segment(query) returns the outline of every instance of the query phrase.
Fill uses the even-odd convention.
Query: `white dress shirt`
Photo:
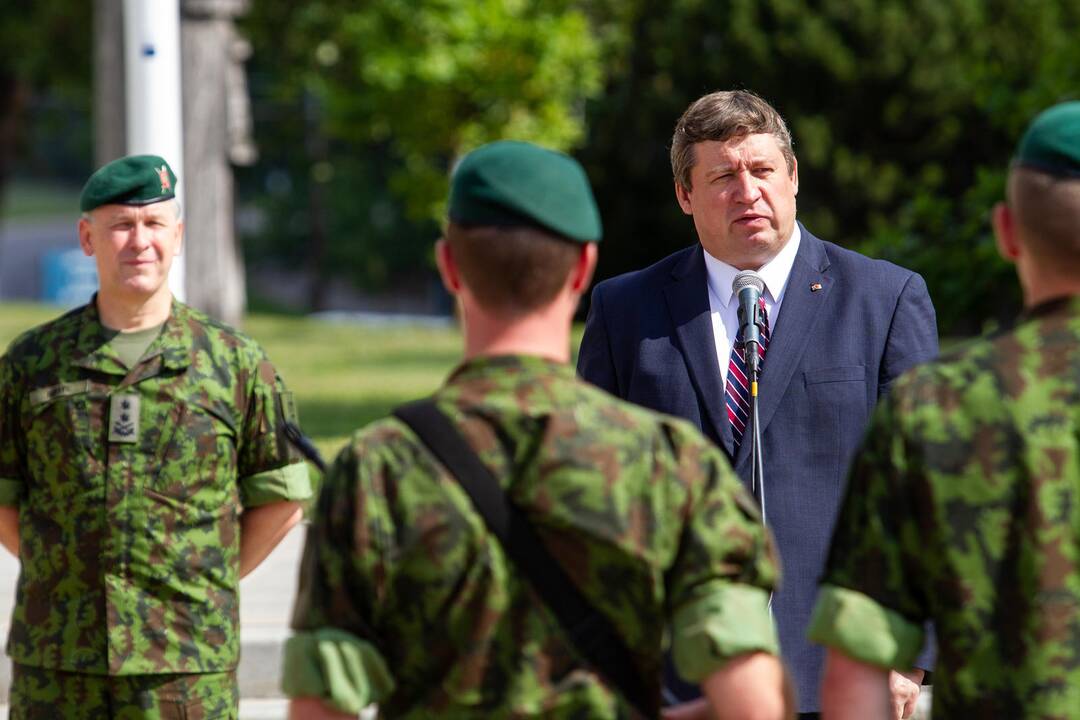
[[[738,302],[732,290],[732,283],[739,270],[732,266],[714,257],[705,250],[704,255],[707,272],[711,318],[719,368],[726,382],[732,345],[738,333]],[[791,237],[778,254],[757,271],[765,283],[764,296],[770,331],[770,337],[777,320],[793,263],[801,240],[801,230],[796,223]]]

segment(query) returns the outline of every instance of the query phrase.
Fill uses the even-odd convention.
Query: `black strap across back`
[[[626,646],[608,619],[591,605],[548,550],[522,511],[512,503],[491,471],[480,459],[456,427],[437,407],[433,399],[428,398],[403,405],[394,410],[393,414],[412,429],[424,444],[458,482],[518,570],[528,578],[533,588],[556,617],[578,653],[640,713],[648,719],[659,716],[658,698],[651,698],[649,689],[654,684],[643,682]]]

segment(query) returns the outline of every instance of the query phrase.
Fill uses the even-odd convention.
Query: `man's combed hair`
[[[770,134],[774,136],[787,163],[789,174],[794,171],[794,157],[790,132],[781,116],[769,103],[750,91],[737,90],[715,92],[699,98],[683,113],[675,127],[670,153],[672,169],[675,180],[684,188],[691,189],[691,171],[695,163],[694,146],[698,142],[713,141],[722,142],[752,134]]]
[[[1051,260],[1076,272],[1080,272],[1080,180],[1069,178],[1059,178],[1037,170],[1021,167],[1012,169],[1008,185],[1008,199],[1017,221],[1035,254],[1045,260]]]
[[[486,308],[512,314],[531,311],[552,301],[564,285],[581,252],[581,246],[537,228],[529,227],[473,227],[450,223],[445,234],[463,279],[476,299]]]

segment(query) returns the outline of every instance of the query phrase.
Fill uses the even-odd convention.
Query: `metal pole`
[[[179,0],[124,0],[124,14],[127,150],[129,154],[155,154],[166,158],[179,180],[175,191],[183,209],[184,174],[183,165],[182,103]],[[174,260],[168,283],[174,295],[182,301],[185,296],[184,259],[182,255]]]

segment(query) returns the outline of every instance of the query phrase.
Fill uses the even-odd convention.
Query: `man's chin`
[[[759,229],[755,229],[747,228],[747,232],[742,235],[741,241],[746,248],[751,249],[764,249],[778,244],[778,233],[770,226]]]
[[[140,300],[147,300],[160,293],[167,283],[163,280],[156,279],[152,280],[145,278],[133,278],[124,282],[118,287],[115,290],[117,294],[131,299]]]
[[[780,250],[782,246],[778,241],[775,231],[770,230],[752,234],[740,239],[738,243],[739,252],[744,264],[756,268],[770,261]]]

